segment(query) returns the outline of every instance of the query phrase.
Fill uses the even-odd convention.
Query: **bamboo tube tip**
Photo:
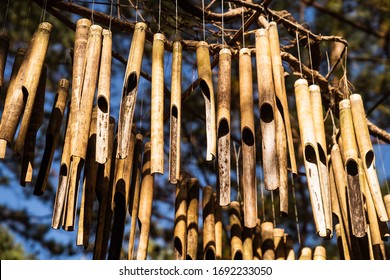
[[[240,48],[239,56],[248,55],[250,56],[251,54],[251,50],[248,48],[242,48],[241,50]]]
[[[136,141],[143,141],[143,135],[139,133],[137,134],[136,135]]]
[[[146,29],[147,28],[147,24],[144,22],[137,22],[135,26],[135,29]]]
[[[268,36],[268,30],[264,28],[260,28],[256,30],[255,35],[256,39],[258,37]]]
[[[0,159],[4,159],[6,154],[7,145],[7,141],[4,139],[0,139]]]
[[[103,30],[103,28],[99,25],[93,24],[95,25],[91,25],[90,30],[90,35],[101,35]]]
[[[350,100],[348,99],[344,99],[340,101],[339,104],[339,110],[348,109],[351,107],[350,104]]]
[[[116,119],[115,121],[115,117],[111,116],[109,118],[109,123],[115,125]]]
[[[163,42],[165,42],[165,35],[161,33],[156,33],[155,35],[154,33],[153,39],[155,40],[159,40]]]
[[[16,56],[21,55],[19,56],[24,56],[26,52],[26,48],[19,48],[18,47]]]
[[[8,33],[4,31],[0,31],[0,40],[5,41],[9,41],[9,37]]]
[[[303,78],[299,78],[299,79],[295,81],[294,86],[294,87],[303,86],[308,86],[308,82],[307,80]]]
[[[232,54],[230,49],[228,48],[222,48],[219,53],[219,55],[228,54],[226,55],[231,55]]]
[[[320,87],[317,85],[313,84],[309,86],[309,92],[312,93],[319,93],[320,91]]]
[[[231,209],[234,208],[239,208],[240,207],[240,203],[237,201],[231,201],[229,205],[229,206]]]
[[[203,47],[207,47],[208,49],[209,45],[206,41],[199,41],[196,46],[196,48]]]
[[[111,30],[107,29],[103,29],[102,34],[104,36],[112,37],[112,33]]]
[[[360,101],[362,100],[362,96],[360,94],[356,93],[350,95],[350,100],[351,102],[356,101]]]
[[[317,258],[322,259],[326,259],[326,251],[325,247],[321,246],[316,246],[314,250],[313,258],[315,259]]]
[[[48,32],[52,32],[51,31],[53,27],[53,25],[51,23],[47,22],[44,22],[40,23],[38,28],[41,29],[47,30]]]
[[[63,79],[60,79],[59,83],[59,87],[63,88],[68,89],[70,84],[69,80],[65,78],[61,78]]]
[[[272,21],[269,23],[270,27],[272,26],[276,27],[277,25],[278,24],[274,21]]]
[[[311,259],[312,251],[313,250],[309,247],[303,247],[301,250],[301,254],[300,259],[306,260]]]
[[[146,142],[144,146],[144,152],[146,152],[146,151],[151,149],[151,142],[149,141],[150,142]]]
[[[280,228],[274,228],[274,237],[284,237],[284,229]]]
[[[88,27],[92,25],[91,21],[89,19],[85,18],[82,18],[77,21],[77,26],[88,26]]]
[[[271,222],[263,222],[261,225],[262,232],[263,231],[273,231],[274,229],[273,223]]]

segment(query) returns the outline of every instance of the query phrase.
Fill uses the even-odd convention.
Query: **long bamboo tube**
[[[365,236],[365,217],[363,207],[362,194],[359,179],[358,154],[357,146],[355,138],[350,102],[348,99],[344,99],[339,103],[340,115],[340,127],[343,146],[342,149],[344,166],[347,177],[348,187],[347,192],[348,204],[351,221],[352,234],[357,237],[361,237]]]
[[[187,249],[187,193],[187,189],[188,185],[186,177],[182,175],[179,182],[176,185],[175,213],[174,226],[174,240],[175,258],[179,260],[186,259]]]
[[[296,175],[298,173],[297,168],[295,156],[295,151],[293,143],[292,133],[289,115],[289,111],[285,85],[284,73],[284,69],[282,65],[282,61],[280,53],[280,47],[278,31],[276,22],[269,22],[269,40],[271,57],[272,61],[273,77],[277,101],[278,109],[282,114],[284,124],[288,147],[289,156],[291,172]],[[279,101],[282,108],[280,111]]]
[[[303,247],[302,249],[301,247],[301,252],[299,258],[299,260],[312,260],[312,249],[309,247]]]
[[[231,185],[230,174],[230,117],[231,83],[231,53],[230,49],[224,48],[219,53],[218,85],[217,100],[218,107],[217,108],[217,142],[218,150],[217,148],[218,160],[218,184],[217,193],[218,205],[225,206],[230,203],[230,189]]]
[[[253,260],[261,260],[262,258],[262,250],[261,246],[262,246],[261,227],[261,223],[260,219],[257,219],[256,227],[254,229],[253,251]]]
[[[8,34],[2,31],[1,33],[0,31],[0,93],[2,92],[4,75],[5,68],[7,59],[9,44],[9,38]]]
[[[34,195],[42,195],[45,191],[50,170],[55,150],[57,145],[61,127],[65,109],[69,92],[69,81],[66,79],[61,79],[58,84],[55,100],[52,109],[46,133],[45,144],[45,148],[40,167],[34,190]]]
[[[188,182],[187,206],[187,255],[186,259],[193,260],[197,259],[198,237],[198,221],[199,191],[199,181],[195,178],[190,178]]]
[[[215,219],[214,208],[215,202],[213,196],[213,190],[211,186],[207,186],[203,188],[202,204],[203,212],[203,258],[206,260],[215,260],[216,251],[215,244]]]
[[[279,188],[280,184],[279,179],[279,172],[276,143],[275,103],[275,92],[273,78],[271,55],[267,29],[260,28],[256,32],[256,56],[257,78],[259,98],[260,120],[260,124],[262,139],[262,157],[264,180],[265,188],[270,191]]]
[[[130,196],[129,206],[129,210],[131,217],[131,224],[129,236],[128,255],[128,259],[131,260],[135,257],[134,254],[134,245],[136,232],[136,228],[138,217],[139,206],[140,190],[141,181],[142,161],[143,139],[142,134],[137,134],[136,139],[133,158],[134,158],[133,168],[131,177]]]
[[[197,65],[198,71],[198,76],[200,80],[200,86],[204,100],[205,104],[206,122],[206,138],[207,142],[206,155],[206,161],[211,161],[215,158],[216,154],[216,123],[215,108],[214,93],[212,76],[210,59],[209,48],[208,43],[204,41],[200,41],[197,45],[196,50]]]
[[[118,127],[118,141],[117,158],[123,158],[127,157],[128,143],[131,132],[131,128],[133,123],[134,112],[138,90],[138,85],[141,72],[142,59],[143,55],[145,42],[147,25],[142,22],[138,22],[135,27],[132,41],[129,53],[124,80],[123,87],[122,97],[119,116]]]
[[[329,236],[327,230],[321,191],[321,172],[318,165],[319,163],[317,144],[313,119],[313,115],[310,98],[307,80],[300,78],[294,83],[298,119],[300,130],[300,135],[302,147],[304,150],[303,154],[306,173],[307,182],[309,190],[314,219],[317,234],[321,237],[325,237]]]
[[[249,228],[244,226],[242,229],[242,246],[243,260],[253,260],[254,253],[253,252],[253,228]]]
[[[169,180],[172,184],[176,184],[179,179],[180,173],[180,158],[181,151],[180,147],[181,139],[181,95],[182,87],[182,46],[180,41],[176,40],[173,44],[172,59],[172,68],[171,89],[170,112],[170,140],[169,163]]]
[[[41,73],[38,86],[36,90],[36,98],[33,106],[31,119],[26,133],[25,141],[22,155],[21,168],[20,185],[24,186],[28,183],[32,183],[35,154],[36,142],[37,133],[43,122],[44,116],[44,105],[46,85],[47,70],[45,66],[44,66]]]
[[[253,105],[252,73],[251,58],[251,53],[249,49],[245,48],[240,50],[239,61],[239,72],[240,94],[240,105],[241,127],[242,156],[243,160],[242,182],[244,198],[244,227],[253,228],[256,226],[257,214],[257,199],[256,176],[256,162],[255,135]]]
[[[275,249],[274,242],[274,235],[273,230],[274,232],[274,227],[272,222],[263,222],[261,225],[262,248],[262,252],[263,260],[275,260],[275,252],[274,247]]]
[[[0,126],[0,155],[5,154],[6,143],[11,144],[13,141],[18,124],[22,114],[23,113],[22,125],[19,131],[14,150],[18,155],[22,155],[25,137],[31,117],[34,102],[41,72],[48,47],[50,34],[53,26],[47,22],[40,23],[31,40],[15,80],[12,93],[7,95],[7,101],[4,109]]]
[[[326,230],[327,230],[328,238],[332,238],[332,232],[333,228],[332,221],[332,212],[330,192],[328,172],[327,159],[327,150],[325,130],[323,114],[323,110],[321,94],[319,86],[314,84],[309,86],[309,90],[311,102],[313,116],[313,120],[315,132],[315,137],[317,141],[318,157],[319,161],[318,162],[319,171],[321,172],[321,189],[322,199],[325,216]]]
[[[291,235],[290,235],[286,233],[284,234],[285,252],[286,260],[295,260],[295,253],[293,247],[293,241]]]
[[[222,259],[223,247],[223,233],[222,214],[222,206],[220,206],[217,202],[217,197],[216,193],[213,193],[214,198],[215,202],[215,245],[216,251],[215,249],[216,255],[215,253],[216,260],[220,260]]]
[[[352,94],[350,97],[351,109],[354,127],[360,155],[362,159],[365,175],[366,173],[366,178],[369,185],[373,200],[376,211],[379,218],[383,223],[389,220],[383,200],[379,182],[377,174],[375,167],[375,155],[373,149],[367,124],[367,120],[365,114],[363,103],[361,95],[357,94]]]
[[[112,51],[112,35],[111,30],[103,29],[102,34],[103,37],[102,42],[102,47],[100,65],[98,86],[97,99],[97,119],[96,126],[97,124],[96,133],[96,161],[101,164],[105,163],[111,155],[108,154],[108,136],[110,116],[110,90]]]
[[[313,260],[326,260],[326,248],[322,246],[316,246],[314,250],[313,256]]]
[[[147,256],[147,251],[149,239],[150,228],[152,209],[153,198],[154,180],[153,176],[150,173],[150,161],[151,155],[150,151],[151,147],[151,143],[147,142],[144,147],[143,165],[142,172],[142,180],[140,194],[139,214],[138,214],[140,225],[140,234],[137,255],[137,260],[145,260]]]
[[[280,228],[274,228],[274,241],[275,259],[278,260],[285,260],[286,258],[285,253],[284,234],[284,229]]]
[[[229,213],[230,233],[230,237],[231,259],[234,260],[242,260],[243,258],[243,246],[241,238],[241,231],[242,227],[241,222],[241,213],[240,206],[239,202],[235,201],[232,201],[229,206]]]

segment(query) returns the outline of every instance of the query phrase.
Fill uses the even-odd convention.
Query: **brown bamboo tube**
[[[165,36],[160,33],[156,33],[153,38],[152,59],[152,70],[151,93],[151,153],[154,157],[151,157],[151,174],[157,173],[164,174],[164,109],[164,50]]]
[[[293,249],[293,242],[292,237],[288,234],[285,233],[284,236],[285,252],[286,260],[295,260],[295,253]]]
[[[384,201],[387,213],[387,214],[390,218],[390,194],[388,194],[384,196]]]
[[[179,260],[186,259],[187,249],[187,186],[187,178],[182,175],[179,182],[176,185],[175,213],[174,226],[174,240],[175,258]]]
[[[317,234],[321,237],[325,237],[329,236],[326,225],[321,189],[321,173],[318,166],[319,162],[317,144],[313,119],[313,115],[310,98],[307,80],[300,78],[294,83],[297,112],[300,131],[300,135],[302,147],[304,150],[303,154],[307,180],[310,196],[316,230]]]
[[[275,93],[273,80],[272,65],[269,41],[268,36],[268,30],[260,28],[256,32],[256,57],[257,77],[259,100],[260,120],[260,124],[262,139],[262,157],[264,180],[265,188],[270,191],[278,188],[280,184],[279,179],[279,172],[276,143],[275,103]]]
[[[145,260],[147,256],[147,252],[149,237],[151,219],[153,198],[154,180],[153,176],[150,173],[150,160],[151,156],[150,151],[151,147],[151,143],[147,142],[144,147],[143,165],[142,174],[142,180],[140,194],[139,214],[138,214],[140,225],[140,232],[138,249],[137,254],[137,260]]]
[[[20,185],[24,186],[28,183],[32,183],[35,154],[36,142],[37,133],[43,122],[44,114],[44,109],[47,71],[46,67],[43,67],[41,74],[39,78],[39,82],[38,86],[36,90],[36,98],[33,106],[31,119],[26,133],[25,141],[23,149],[21,167]]]
[[[257,214],[257,199],[256,176],[256,162],[255,135],[253,105],[252,73],[251,58],[251,53],[249,49],[245,48],[240,50],[239,61],[239,72],[240,94],[240,105],[241,127],[241,136],[243,165],[242,182],[244,197],[244,227],[253,228],[256,226]]]
[[[269,27],[269,40],[271,57],[272,61],[273,77],[276,97],[277,99],[278,110],[282,113],[287,141],[291,172],[296,175],[298,173],[297,170],[295,155],[295,151],[293,143],[292,133],[289,115],[289,111],[286,92],[285,85],[284,73],[284,69],[282,65],[282,61],[280,53],[280,47],[278,31],[276,22],[270,22]],[[282,108],[280,111],[279,105],[279,101]]]
[[[8,53],[9,43],[9,38],[8,34],[2,31],[1,33],[0,31],[0,93],[2,92],[3,84],[4,74],[6,63]]]
[[[285,260],[286,258],[285,253],[284,234],[284,229],[280,228],[274,228],[274,241],[275,259],[278,260]]]
[[[301,250],[300,257],[299,255],[299,260],[312,260],[312,249],[309,247],[303,247]]]
[[[179,179],[180,173],[180,157],[181,151],[180,147],[181,137],[181,102],[182,80],[182,46],[180,41],[176,40],[173,44],[172,59],[172,68],[171,89],[170,112],[170,140],[169,163],[169,180],[172,184],[176,184]]]
[[[219,53],[218,85],[217,100],[218,107],[217,108],[217,142],[218,150],[217,148],[218,162],[218,183],[217,193],[218,205],[225,206],[230,203],[230,189],[231,185],[230,176],[230,118],[231,82],[231,52],[229,48],[224,48]]]
[[[288,216],[288,182],[287,159],[287,146],[285,130],[281,112],[278,108],[275,112],[276,136],[276,146],[278,163],[279,171],[278,169],[279,177],[279,196],[280,214],[283,216]]]
[[[143,55],[145,42],[147,25],[142,22],[138,22],[135,26],[134,33],[129,53],[124,80],[121,104],[120,109],[118,125],[118,139],[117,158],[123,158],[127,157],[128,145],[128,141],[131,133],[131,129],[133,122],[134,112],[138,90],[138,85],[141,72],[142,59]]]
[[[216,260],[215,235],[215,221],[214,206],[215,204],[213,196],[213,190],[211,186],[207,186],[203,188],[202,204],[203,212],[203,258],[206,260]]]
[[[332,210],[330,192],[328,172],[327,159],[327,150],[325,130],[323,114],[323,109],[320,88],[318,85],[313,84],[309,86],[310,99],[312,108],[313,120],[315,132],[315,137],[317,141],[318,156],[318,167],[320,171],[321,175],[321,191],[324,210],[326,227],[328,236],[326,237],[331,239],[332,235],[333,226],[332,221]]]
[[[372,194],[372,197],[377,214],[379,218],[383,223],[389,220],[383,200],[379,182],[377,174],[375,167],[375,155],[373,149],[367,124],[367,120],[365,114],[362,98],[360,94],[351,94],[350,99],[351,109],[356,138],[359,150],[360,156],[362,158],[364,170],[369,187]]]
[[[357,237],[361,237],[365,236],[365,229],[366,225],[365,222],[361,189],[359,181],[358,153],[353,124],[350,102],[348,99],[344,99],[339,103],[340,115],[340,128],[343,145],[342,149],[345,172],[346,172],[348,185],[347,194],[349,210],[351,221],[352,234]]]
[[[7,95],[7,101],[4,109],[0,126],[0,146],[1,148],[0,155],[5,154],[3,150],[7,146],[3,143],[7,142],[8,144],[12,143],[21,116],[23,112],[22,124],[15,145],[14,150],[18,155],[22,155],[24,142],[30,120],[37,89],[42,69],[48,46],[52,25],[47,22],[40,23],[31,40],[13,85],[13,92]]]
[[[198,217],[199,195],[199,181],[195,178],[191,178],[188,182],[187,206],[187,255],[186,259],[193,260],[197,259],[198,237]]]
[[[253,250],[253,260],[262,260],[262,252],[261,247],[262,243],[261,232],[261,223],[260,219],[257,219],[256,228],[255,226],[254,231]]]
[[[102,42],[102,48],[100,64],[98,87],[97,98],[97,118],[96,149],[96,161],[101,164],[105,163],[111,155],[108,154],[108,136],[110,113],[110,90],[112,51],[112,35],[111,30],[103,29],[102,34],[103,37]]]
[[[262,248],[262,252],[263,260],[275,260],[275,252],[274,247],[275,249],[274,242],[274,235],[273,230],[274,232],[274,227],[272,222],[263,222],[261,225]]]
[[[136,232],[136,228],[138,216],[139,206],[140,189],[141,181],[142,159],[143,142],[143,138],[142,134],[137,134],[136,139],[133,158],[134,158],[133,168],[131,177],[130,196],[132,198],[129,202],[129,209],[131,217],[131,224],[129,236],[128,255],[128,259],[130,260],[134,259],[134,245]]]
[[[58,84],[55,100],[52,109],[46,133],[45,144],[45,148],[40,167],[34,190],[34,195],[42,195],[46,188],[48,178],[50,171],[55,149],[57,145],[61,127],[69,91],[69,81],[66,79],[61,79]]]
[[[214,198],[215,202],[215,229],[215,246],[216,250],[215,251],[215,255],[217,260],[221,260],[222,259],[223,247],[223,233],[222,214],[222,206],[220,206],[217,202],[217,197],[216,193],[213,193]]]
[[[215,158],[216,154],[216,125],[215,106],[213,84],[211,68],[209,49],[208,43],[204,41],[200,41],[197,45],[196,49],[196,53],[198,73],[198,77],[200,81],[200,86],[204,100],[205,104],[206,122],[206,138],[207,142],[206,155],[206,161],[211,161]]]
[[[322,246],[316,246],[314,250],[313,259],[314,260],[326,260],[326,248]]]
[[[240,206],[239,202],[235,201],[232,201],[229,206],[229,215],[230,231],[231,239],[230,237],[231,259],[234,260],[242,260],[243,258],[243,246],[241,238],[241,227],[242,229],[241,220],[241,213]]]
[[[253,228],[249,228],[244,226],[242,230],[242,246],[243,260],[253,260]]]

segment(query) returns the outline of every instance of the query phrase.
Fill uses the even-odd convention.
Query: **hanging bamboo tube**
[[[293,242],[292,238],[289,234],[285,233],[284,236],[285,252],[286,260],[295,260],[295,253],[293,249]]]
[[[243,260],[253,260],[253,228],[248,228],[244,226],[242,229],[242,246]]]
[[[157,173],[164,174],[164,129],[163,125],[164,117],[164,50],[165,36],[160,33],[156,33],[153,38],[152,61],[152,70],[151,93],[151,153],[154,157],[151,157],[151,174]]]
[[[244,227],[253,228],[256,226],[257,212],[257,199],[256,176],[256,157],[254,127],[253,99],[252,78],[251,53],[249,49],[244,48],[240,50],[239,61],[239,72],[240,94],[240,105],[241,127],[241,137],[242,149],[243,167],[242,182],[244,197],[243,199],[244,203]]]
[[[230,231],[231,239],[230,237],[231,259],[234,260],[242,260],[243,258],[243,246],[241,238],[241,227],[242,229],[241,220],[241,213],[240,206],[239,202],[235,201],[232,201],[229,206],[229,215]]]
[[[304,150],[303,154],[306,173],[307,182],[309,190],[314,219],[317,234],[321,237],[325,237],[329,236],[326,225],[324,210],[321,191],[321,173],[318,166],[319,162],[317,144],[313,119],[313,114],[311,105],[308,85],[307,80],[302,78],[297,80],[294,84],[298,119],[300,130],[300,135],[302,146]]]
[[[131,217],[131,224],[129,237],[128,254],[128,259],[130,260],[134,259],[134,245],[136,232],[136,228],[138,217],[139,205],[140,189],[141,181],[142,161],[143,139],[142,134],[137,134],[135,142],[134,154],[133,158],[134,158],[133,168],[131,177],[130,194],[130,198],[129,205],[129,209]]]
[[[4,75],[5,68],[7,59],[9,44],[9,38],[8,34],[2,31],[1,33],[0,31],[0,93],[2,92]]]
[[[365,236],[365,219],[363,207],[362,194],[359,181],[358,153],[353,124],[350,102],[348,99],[344,99],[339,103],[340,115],[340,127],[343,146],[342,148],[343,154],[344,167],[347,177],[348,188],[347,191],[348,205],[350,213],[351,221],[352,234],[357,237],[361,237]]]
[[[112,50],[112,34],[110,30],[104,29],[102,32],[103,39],[102,40],[102,46],[99,76],[97,98],[97,117],[96,148],[96,161],[101,164],[105,163],[111,155],[108,154],[108,136],[110,113],[110,88],[111,72]]]
[[[253,250],[253,260],[261,260],[262,258],[262,252],[261,248],[262,244],[261,229],[261,223],[260,219],[257,219],[256,228],[255,226],[254,231]]]
[[[150,163],[151,155],[150,151],[151,147],[151,143],[147,142],[144,147],[143,165],[142,172],[142,180],[140,193],[140,197],[139,212],[138,216],[140,224],[140,233],[138,249],[137,254],[137,260],[145,260],[147,256],[147,251],[149,239],[150,228],[152,207],[153,199],[154,179],[150,172]]]
[[[0,155],[5,155],[6,145],[12,143],[20,118],[23,112],[22,125],[19,132],[14,149],[15,152],[20,155],[23,151],[24,140],[30,120],[39,80],[47,50],[49,42],[49,39],[52,28],[51,24],[47,22],[42,22],[37,28],[29,45],[15,80],[13,87],[13,92],[7,95],[7,101],[4,109],[0,126]],[[26,110],[25,108],[26,102],[27,103]]]
[[[224,48],[219,53],[218,87],[217,100],[218,107],[217,108],[217,143],[218,149],[217,148],[218,159],[218,183],[217,193],[218,205],[225,206],[230,203],[230,188],[231,184],[230,177],[230,119],[231,81],[231,52],[229,48]]]
[[[332,238],[332,231],[333,227],[332,222],[332,212],[330,192],[328,172],[327,159],[327,150],[325,130],[323,114],[323,109],[320,88],[319,86],[314,84],[309,86],[309,90],[312,109],[313,116],[313,120],[315,132],[315,137],[317,141],[318,156],[318,167],[321,174],[321,190],[323,206],[325,215],[325,219],[327,234],[327,238]]]
[[[314,260],[326,260],[326,248],[322,246],[316,246],[314,250],[313,259]]]
[[[274,235],[273,230],[274,232],[274,227],[272,222],[263,222],[261,225],[262,248],[262,252],[263,260],[275,260],[275,254],[274,247],[275,249],[274,242]]]
[[[170,140],[169,163],[169,180],[172,184],[176,184],[179,179],[180,173],[180,157],[181,151],[180,147],[181,137],[181,102],[182,80],[182,46],[180,40],[175,40],[173,44],[172,59],[172,67],[171,90],[170,113]]]
[[[188,185],[186,177],[182,175],[179,182],[176,185],[175,213],[174,226],[174,239],[175,259],[182,260],[186,258],[187,250],[187,190]]]
[[[106,258],[108,244],[109,234],[111,227],[112,210],[111,208],[112,186],[112,174],[115,167],[114,139],[115,127],[115,119],[110,116],[108,132],[107,152],[109,156],[103,165],[99,165],[98,170],[96,184],[96,195],[99,202],[99,208],[94,250],[93,255],[93,259],[102,260]]]
[[[206,122],[206,138],[207,142],[206,155],[206,161],[211,161],[215,158],[216,154],[216,125],[215,106],[213,84],[209,51],[209,47],[208,43],[204,41],[200,41],[197,45],[196,49],[196,53],[198,73],[198,77],[200,81],[200,86],[204,100],[205,104]]]
[[[301,249],[301,253],[299,257],[299,260],[312,260],[312,249],[309,247],[304,247]]]
[[[259,98],[260,124],[262,139],[262,157],[264,180],[265,188],[270,191],[277,189],[280,185],[279,178],[279,165],[277,156],[276,141],[275,105],[275,93],[272,72],[272,65],[269,41],[268,36],[268,30],[261,28],[256,31],[256,56],[257,78]]]
[[[379,182],[375,166],[375,155],[373,149],[367,124],[367,120],[365,114],[363,103],[361,95],[357,94],[352,94],[350,97],[351,109],[356,138],[359,150],[360,156],[362,158],[364,170],[366,177],[368,183],[371,191],[374,204],[378,216],[381,221],[385,222],[389,220],[383,200]]]
[[[388,217],[390,217],[390,194],[388,194],[384,196],[384,201]]]
[[[50,171],[55,149],[57,145],[61,127],[65,109],[66,104],[69,92],[69,81],[66,79],[61,79],[58,84],[55,100],[52,109],[46,133],[45,148],[40,167],[37,179],[36,180],[34,192],[35,195],[42,195],[46,188],[48,178]]]
[[[223,234],[222,215],[222,208],[217,202],[217,197],[216,193],[213,193],[214,198],[215,202],[215,248],[216,248],[215,252],[216,260],[221,260],[222,258],[223,244]]]
[[[278,260],[285,260],[286,258],[285,253],[284,234],[284,229],[280,228],[274,228],[274,241],[275,259]]]
[[[213,197],[213,190],[211,186],[207,186],[203,188],[202,206],[203,210],[203,258],[206,260],[215,260],[216,249],[215,246],[215,222],[214,205],[215,203]]]
[[[342,235],[341,231],[342,225],[340,223],[336,223],[338,224],[335,224],[335,231],[337,243],[338,250],[339,252],[340,260],[347,260],[347,259],[344,254],[345,245],[343,243]]]
[[[188,182],[187,206],[187,255],[186,260],[197,260],[198,236],[198,217],[199,195],[199,181],[195,178],[191,178]]]
[[[138,85],[141,72],[142,59],[143,55],[145,42],[147,25],[142,22],[138,22],[135,26],[134,33],[129,53],[124,80],[123,87],[122,97],[119,116],[118,127],[118,139],[117,158],[127,158],[128,143],[131,132],[131,128],[133,123],[134,112],[138,90]]]
[[[35,157],[36,137],[37,133],[43,122],[44,114],[44,104],[46,87],[47,69],[44,65],[41,74],[39,78],[39,82],[38,86],[36,90],[36,98],[33,105],[32,114],[26,135],[22,156],[21,168],[20,185],[24,186],[28,183],[32,183],[34,161]]]

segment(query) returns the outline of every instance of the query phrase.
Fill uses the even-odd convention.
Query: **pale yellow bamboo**
[[[232,201],[229,206],[229,213],[230,235],[230,239],[231,259],[234,260],[242,260],[243,258],[243,246],[241,238],[242,233],[241,228],[242,230],[241,219],[241,213],[240,206],[239,202],[235,201]]]
[[[275,260],[275,252],[274,247],[275,249],[274,242],[274,235],[273,230],[274,232],[274,227],[272,222],[263,222],[261,225],[262,248],[262,252],[263,260]]]
[[[176,259],[181,260],[186,259],[187,249],[187,188],[188,186],[186,177],[182,175],[179,181],[176,185],[175,213],[174,226],[174,243],[175,255]]]
[[[295,253],[293,247],[293,242],[292,237],[288,234],[285,233],[284,235],[285,251],[286,260],[295,260]]]
[[[313,259],[314,260],[326,260],[326,248],[323,246],[316,246],[314,250]]]
[[[195,178],[191,178],[188,182],[187,208],[187,255],[186,259],[194,260],[197,259],[198,237],[198,217],[199,195],[199,181]]]
[[[301,253],[299,257],[299,260],[312,260],[312,249],[309,247],[304,247],[301,249]]]
[[[7,33],[3,31],[1,31],[0,34],[0,93],[2,92],[4,75],[5,68],[7,59],[9,44],[9,37]]]
[[[211,186],[207,186],[203,188],[202,204],[203,212],[203,258],[206,260],[216,260],[215,235],[215,212],[214,208],[215,202],[213,196],[213,190]]]

